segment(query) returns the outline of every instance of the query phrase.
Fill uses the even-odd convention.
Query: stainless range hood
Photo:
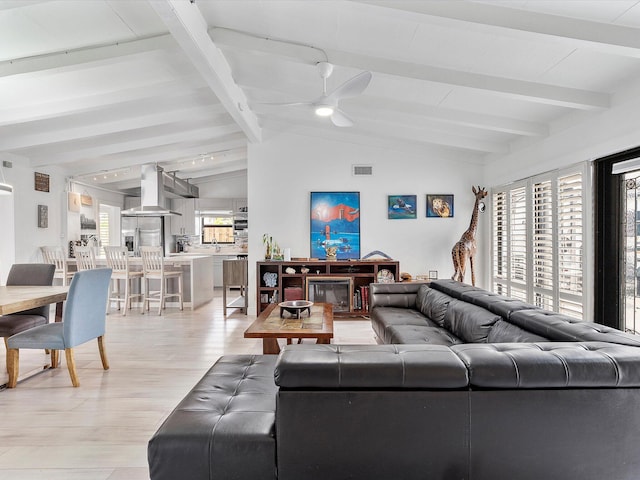
[[[176,177],[175,174],[168,174],[160,167],[155,164],[146,164],[141,166],[141,206],[121,211],[122,216],[151,216],[180,215],[180,213],[170,210],[167,206],[167,198],[196,198],[200,195],[198,187]]]

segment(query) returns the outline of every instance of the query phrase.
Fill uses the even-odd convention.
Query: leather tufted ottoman
[[[275,416],[277,387],[274,382],[274,368],[278,356],[245,355],[223,356],[202,378],[167,418],[149,442],[148,453],[151,480],[174,480],[178,479],[205,480],[220,478],[239,480],[272,480],[276,478]]]

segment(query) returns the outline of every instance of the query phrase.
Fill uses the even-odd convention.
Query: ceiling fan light
[[[331,116],[334,112],[334,108],[328,105],[317,105],[315,109],[315,114],[319,116],[324,117]]]

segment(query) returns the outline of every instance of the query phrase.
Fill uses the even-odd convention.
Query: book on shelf
[[[369,309],[369,287],[367,286],[359,286],[361,301],[361,310],[365,310],[368,311]]]

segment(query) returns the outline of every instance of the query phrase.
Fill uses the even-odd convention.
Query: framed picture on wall
[[[310,192],[310,230],[311,258],[327,259],[327,251],[335,251],[337,260],[360,259],[360,192]]]
[[[416,202],[417,198],[416,195],[388,195],[388,201],[387,206],[389,219],[417,219],[417,214]]]
[[[449,218],[454,216],[454,194],[426,194],[426,217]]]
[[[38,228],[48,228],[48,206],[46,205],[39,205],[37,206],[38,216]]]
[[[71,212],[79,213],[80,212],[81,204],[80,194],[78,193],[72,192],[68,192],[68,211]]]

